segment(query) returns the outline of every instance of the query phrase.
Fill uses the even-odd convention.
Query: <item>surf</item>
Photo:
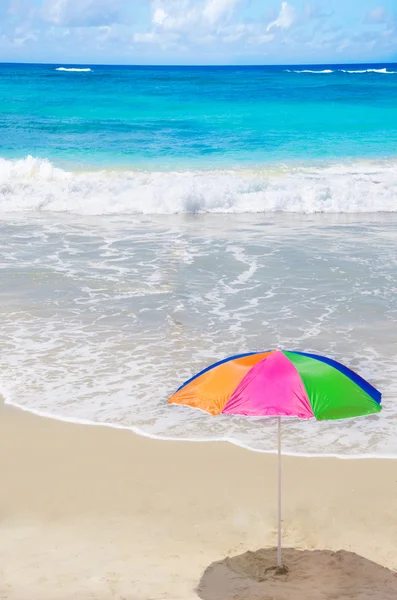
[[[397,160],[360,161],[348,163],[331,163],[325,166],[311,165],[301,167],[280,165],[234,169],[161,171],[122,169],[109,169],[81,171],[64,170],[45,159],[29,157],[18,160],[0,159],[0,213],[25,212],[30,211],[79,214],[86,215],[129,214],[264,213],[280,212],[309,214],[320,213],[376,213],[397,211]]]
[[[71,72],[90,72],[93,70],[90,68],[72,68],[58,67],[54,70],[58,71]]]

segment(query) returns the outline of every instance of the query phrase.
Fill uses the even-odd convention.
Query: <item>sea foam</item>
[[[91,68],[71,68],[59,67],[55,69],[56,71],[75,72],[91,72]]]
[[[119,214],[235,213],[264,213],[268,212],[313,213],[372,213],[397,211],[397,161],[374,161],[306,167],[290,167],[276,170],[268,168],[254,168],[227,170],[148,171],[136,170],[67,171],[53,165],[49,160],[30,157],[20,160],[0,159],[0,212],[50,211],[90,215]]]
[[[370,68],[368,69],[361,69],[355,70],[339,69],[331,70],[333,69],[315,70],[308,69],[296,70],[291,70],[287,69],[286,72],[300,74],[298,73],[321,74],[341,73],[354,74],[364,74],[368,73],[385,74],[397,74],[397,71],[388,71],[387,68],[382,68],[378,69],[374,68]]]
[[[354,70],[341,70],[343,73],[356,74],[372,73],[383,74],[396,74],[397,72],[395,71],[389,71],[385,68],[381,68],[383,69],[374,69]]]
[[[322,74],[329,74],[334,72],[334,71],[330,69],[320,70],[314,70],[305,69],[301,70],[287,70],[287,72],[299,73],[303,73]]]
[[[283,449],[287,454],[347,456],[397,456],[397,367],[395,357],[395,275],[397,268],[396,216],[391,215],[366,218],[325,216],[298,218],[294,215],[229,215],[225,218],[207,214],[197,218],[119,217],[96,218],[39,214],[11,215],[0,222],[0,265],[2,269],[0,336],[5,352],[0,352],[0,395],[9,403],[36,413],[71,421],[126,428],[151,438],[196,440],[227,440],[253,450],[272,452],[276,446],[276,420],[220,416],[216,417],[167,403],[167,398],[185,381],[211,363],[239,353],[278,347],[313,352],[344,362],[384,393],[384,410],[379,415],[361,419],[315,422],[287,419],[283,428]]]

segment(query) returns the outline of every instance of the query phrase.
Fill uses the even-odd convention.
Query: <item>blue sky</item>
[[[107,0],[0,0],[0,61],[75,63],[158,64],[259,64],[368,62],[397,61],[397,0]]]

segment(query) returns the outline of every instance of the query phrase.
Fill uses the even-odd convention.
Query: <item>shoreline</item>
[[[275,546],[276,540],[277,464],[275,455],[251,452],[226,443],[165,442],[142,437],[131,432],[104,427],[90,427],[43,418],[3,404],[0,408],[0,508],[0,597],[12,600],[51,600],[125,598],[136,600],[197,600],[196,588],[203,573],[213,562],[250,550]],[[342,550],[353,552],[392,570],[397,570],[395,543],[397,536],[397,462],[377,459],[349,460],[287,457],[283,457],[283,546],[298,549]]]
[[[215,444],[223,443],[230,444],[246,451],[260,454],[276,456],[278,450],[270,451],[266,451],[254,448],[227,437],[219,438],[171,438],[173,437],[151,435],[136,427],[130,426],[119,425],[115,423],[99,422],[81,419],[75,419],[71,417],[65,417],[28,408],[16,403],[3,401],[3,404],[10,409],[31,415],[37,418],[50,420],[77,426],[106,428],[121,431],[127,431],[134,435],[159,442],[185,443],[202,444],[208,443]],[[294,453],[282,450],[282,457],[313,459],[358,460],[397,460],[397,455],[360,455],[324,454]],[[285,421],[289,417],[283,417]]]

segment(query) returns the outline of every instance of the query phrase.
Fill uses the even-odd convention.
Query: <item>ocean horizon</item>
[[[384,411],[379,415],[355,421],[316,423],[314,437],[312,423],[289,421],[283,442],[286,454],[397,458],[396,309],[397,217],[397,63],[316,64],[260,66],[155,66],[1,63],[0,68],[0,257],[2,273],[0,332],[5,350],[0,357],[0,393],[8,403],[54,418],[126,428],[158,439],[227,440],[257,451],[274,452],[274,421],[215,418],[167,405],[167,399],[184,380],[216,360],[240,352],[279,348],[327,354],[351,367],[383,392]]]

